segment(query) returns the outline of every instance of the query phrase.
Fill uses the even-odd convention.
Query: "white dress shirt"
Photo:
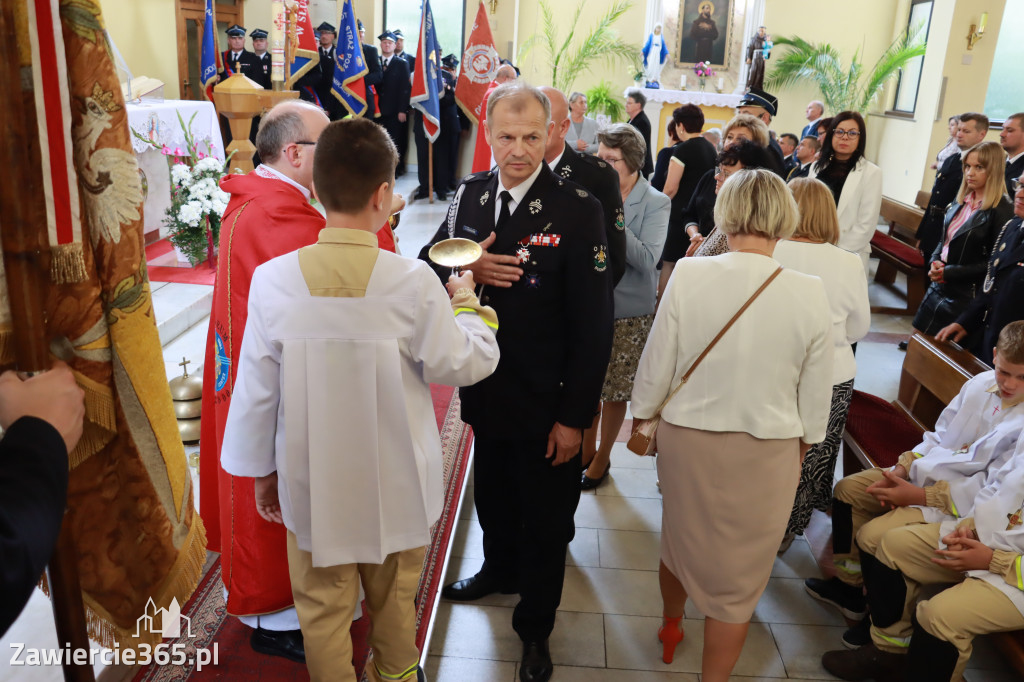
[[[495,223],[496,225],[501,208],[500,194],[504,191],[508,191],[512,198],[508,203],[509,215],[512,215],[529,190],[541,171],[542,164],[538,164],[534,172],[525,180],[510,190],[503,185],[500,170],[498,174],[498,181],[497,194],[495,198]]]

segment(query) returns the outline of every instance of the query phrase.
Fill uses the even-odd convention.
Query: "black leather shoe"
[[[250,642],[252,649],[263,654],[283,657],[299,663],[306,663],[303,638],[301,630],[275,631],[261,628],[256,628],[251,635]]]
[[[519,674],[520,682],[546,682],[552,677],[553,667],[548,648],[548,643],[546,639],[541,641],[523,642],[523,654]]]
[[[441,191],[437,191],[436,193],[437,197],[438,200],[442,201],[446,201],[447,199],[447,195],[445,192]]]
[[[417,191],[414,195],[414,200],[424,200],[429,198],[429,194],[424,191]]]
[[[513,594],[518,590],[510,587],[503,587],[497,579],[480,572],[468,578],[460,580],[446,586],[442,590],[442,597],[455,601],[473,601],[494,593]]]
[[[900,341],[898,344],[898,349],[902,351],[906,351],[908,348],[908,342],[904,340],[905,341]]]
[[[585,471],[582,475],[581,482],[581,490],[585,491],[594,490],[604,483],[608,477],[610,472],[610,462],[604,472],[599,478],[595,479],[589,477]]]

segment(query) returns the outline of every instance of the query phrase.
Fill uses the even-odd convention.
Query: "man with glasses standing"
[[[227,593],[227,611],[254,629],[250,641],[254,651],[305,662],[303,641],[294,607],[289,577],[284,526],[263,520],[256,512],[253,479],[232,477],[220,468],[220,452],[247,315],[249,285],[255,268],[268,260],[316,242],[326,219],[310,202],[315,144],[329,120],[321,108],[300,100],[290,100],[279,104],[264,116],[255,141],[262,164],[248,174],[225,176],[220,187],[231,196],[222,220],[218,270],[205,355],[201,437],[201,511],[211,549],[221,552],[223,582]]]

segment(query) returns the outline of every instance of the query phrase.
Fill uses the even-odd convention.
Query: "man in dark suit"
[[[340,119],[346,115],[347,111],[343,104],[332,94],[333,78],[336,62],[336,28],[328,22],[322,22],[317,28],[319,39],[318,53],[319,59],[320,82],[316,89],[322,106],[332,121]]]
[[[378,36],[381,46],[383,75],[378,91],[378,102],[380,113],[380,122],[387,131],[398,149],[399,159],[396,175],[398,177],[405,174],[405,154],[407,146],[408,130],[407,122],[410,108],[411,82],[409,64],[395,53],[396,36],[389,30]]]
[[[1024,319],[1024,232],[1024,173],[1016,178],[1014,195],[1014,217],[1001,228],[991,255],[981,293],[973,299],[966,310],[953,323],[939,331],[936,337],[942,340],[960,341],[969,334],[977,340],[970,349],[979,359],[991,365],[993,361],[992,354],[1000,331],[1009,323]]]
[[[962,183],[963,175],[961,153],[950,154],[936,174],[929,202],[917,230],[916,236],[919,241],[919,247],[927,263],[938,244],[942,241],[945,213],[948,206],[955,198]],[[988,129],[988,118],[982,114],[969,112],[961,116],[956,135],[957,144],[961,152],[980,142],[983,141]]]
[[[451,142],[454,138],[457,144],[460,129],[454,93],[455,83],[454,76],[442,67],[440,71],[445,86],[439,94],[439,135],[433,145],[433,186],[439,200],[446,200],[452,173],[449,165],[457,162],[457,158],[452,149]],[[430,145],[423,127],[423,114],[417,109],[413,110],[413,129],[418,161],[417,168],[419,186],[414,196],[416,200],[429,198],[429,183],[428,163],[430,156]]]
[[[800,165],[796,157],[795,151],[800,141],[796,136],[790,133],[783,133],[777,137],[777,142],[783,155],[784,165],[783,169],[784,173],[784,177],[788,178],[789,174]]]
[[[808,103],[806,110],[806,119],[810,122],[803,129],[801,133],[801,139],[808,136],[817,136],[817,127],[824,113],[824,105],[822,101],[814,100]]]
[[[821,146],[816,135],[810,135],[804,137],[797,146],[794,155],[796,157],[797,163],[790,171],[786,178],[787,181],[794,179],[808,176],[810,167],[814,160]]]
[[[366,93],[367,109],[363,117],[376,118],[378,114],[376,92],[383,77],[383,72],[379,55],[375,46],[364,43],[365,29],[361,20],[357,20],[359,36],[362,46],[364,59],[368,72],[364,79]]]
[[[641,134],[647,146],[644,165],[640,172],[644,178],[648,178],[654,169],[653,159],[651,151],[652,138],[650,121],[643,110],[646,103],[646,97],[638,88],[632,88],[627,92],[625,108],[626,112],[629,117],[629,123],[635,127]]]
[[[272,89],[271,73],[272,69],[272,57],[267,49],[268,31],[261,29],[254,29],[249,34],[252,41],[254,60],[256,63],[256,67],[253,71],[252,75],[246,74],[254,81],[263,87],[268,90]]]
[[[445,96],[441,99],[442,111],[442,119],[441,136],[445,141],[448,164],[448,188],[453,191],[457,188],[458,182],[461,177],[459,173],[459,155],[463,131],[468,131],[471,127],[469,120],[458,106],[454,94],[457,83],[457,69],[460,62],[453,53],[442,58],[442,68],[446,86]],[[446,108],[449,102],[452,107]]]
[[[410,74],[414,71],[415,67],[416,57],[408,53],[404,49],[404,35],[401,29],[394,29],[392,32],[396,38],[395,55],[406,60],[410,68]]]
[[[219,74],[219,82],[224,81],[237,71],[255,81],[259,67],[255,54],[245,49],[244,45],[246,33],[246,29],[238,24],[234,24],[226,30],[228,38],[229,48],[221,53],[222,70]]]
[[[70,369],[60,362],[49,371],[23,381],[11,370],[0,376],[0,427],[4,432],[0,445],[0,558],[0,636],[4,635],[28,601],[54,549],[62,523],[67,497],[68,475],[68,454],[76,445],[82,433],[84,412],[84,393],[77,385]]]
[[[751,88],[742,98],[735,112],[752,115],[760,119],[770,128],[773,117],[777,115],[778,109],[778,99],[773,95],[758,88]],[[778,165],[777,171],[784,180],[786,176],[784,155],[774,136],[770,135],[768,148]]]
[[[548,140],[545,155],[545,161],[556,175],[580,185],[600,201],[604,212],[604,230],[609,249],[609,262],[613,285],[617,284],[625,272],[626,240],[623,207],[617,172],[604,161],[593,155],[581,153],[571,148],[565,141],[571,122],[569,115],[569,105],[564,93],[552,87],[540,87],[550,100],[554,129]]]
[[[1000,135],[1000,142],[1008,157],[1005,170],[1007,193],[1013,195],[1012,183],[1024,173],[1024,111],[1007,117],[1004,122]]]
[[[493,307],[499,316],[501,358],[494,374],[480,383],[460,389],[463,419],[474,427],[475,439],[475,503],[483,533],[484,564],[478,574],[445,587],[442,596],[459,601],[474,600],[495,592],[521,594],[513,615],[513,627],[523,642],[520,681],[543,682],[551,678],[552,665],[547,643],[561,598],[567,547],[575,532],[573,517],[580,497],[582,430],[591,424],[610,353],[612,329],[612,289],[600,204],[587,190],[554,174],[543,161],[547,138],[552,132],[549,101],[539,90],[518,82],[498,86],[489,97],[485,128],[498,169],[467,176],[431,244],[452,236],[478,240],[486,252],[469,267],[481,289],[482,302]],[[451,269],[438,267],[439,276],[447,278]],[[419,256],[427,259],[428,245]]]

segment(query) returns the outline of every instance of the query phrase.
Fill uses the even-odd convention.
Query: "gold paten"
[[[477,242],[463,238],[449,238],[435,244],[428,250],[428,257],[435,263],[444,267],[460,268],[475,262],[482,256],[483,250]]]

